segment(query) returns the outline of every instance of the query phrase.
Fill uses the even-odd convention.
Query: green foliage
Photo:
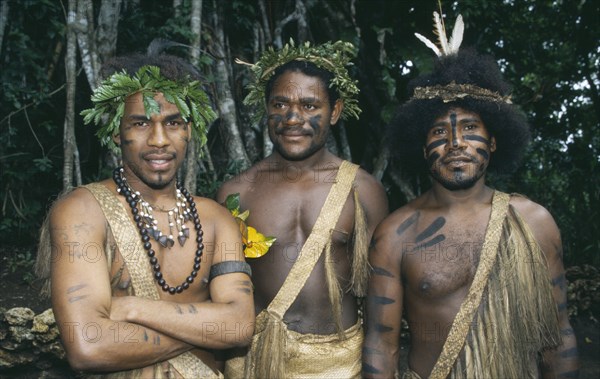
[[[454,21],[460,12],[466,23],[464,44],[495,55],[508,79],[514,86],[513,101],[523,107],[531,122],[534,140],[521,168],[513,176],[489,178],[500,189],[522,193],[549,209],[561,229],[567,264],[586,263],[600,265],[600,190],[600,116],[598,66],[600,59],[599,34],[600,1],[516,1],[462,0],[458,2],[442,2],[446,19]],[[62,162],[62,129],[64,121],[64,91],[59,90],[64,83],[63,51],[55,49],[64,43],[65,23],[62,3],[54,1],[9,1],[10,12],[0,55],[0,177],[0,231],[5,237],[4,243],[31,244],[50,201],[61,190]],[[410,79],[431,69],[433,55],[414,37],[413,32],[430,35],[432,11],[437,9],[437,2],[362,0],[353,1],[356,11],[353,15],[347,0],[315,1],[302,1],[307,9],[307,39],[315,43],[341,40],[350,41],[359,49],[349,76],[359,80],[358,104],[362,110],[360,121],[344,120],[354,160],[370,172],[379,153],[386,125],[393,116],[395,107],[406,100],[406,85]],[[143,51],[156,36],[183,43],[191,41],[190,0],[184,0],[177,18],[171,2],[141,1],[138,8],[130,2],[123,6],[117,41],[117,55]],[[264,23],[258,3],[239,0],[224,2],[227,48],[231,55],[252,62],[269,41],[256,30]],[[76,128],[83,177],[88,181],[106,178],[110,172],[91,129]],[[223,181],[239,171],[236,163],[227,159],[217,143],[210,147],[217,167],[216,180],[206,174],[198,175],[198,189],[203,195],[212,196]],[[279,22],[295,11],[294,2],[266,0],[265,4],[271,35]],[[233,65],[231,60],[226,63],[232,66],[231,78],[239,110],[248,78],[248,68]],[[203,5],[203,49],[210,50],[214,43],[210,22],[215,12],[214,3],[205,1]],[[391,195],[390,202],[394,208],[405,204],[405,195],[388,171],[383,180]],[[220,84],[211,82],[210,67],[225,57],[202,54],[199,63],[215,95]],[[90,94],[83,74],[78,74],[77,110],[89,107]],[[426,177],[406,178],[416,194],[428,186]],[[283,30],[282,39],[298,38],[298,23],[291,22]],[[168,51],[183,57],[190,52],[179,46]],[[218,130],[211,130],[211,138],[226,140]],[[255,126],[241,125],[245,132]]]
[[[142,94],[146,115],[149,119],[154,114],[160,113],[160,108],[154,97],[158,92],[162,93],[167,101],[176,105],[183,119],[192,123],[192,136],[202,147],[206,142],[206,124],[212,122],[216,117],[210,105],[207,94],[201,89],[200,81],[174,82],[161,76],[159,67],[154,66],[142,66],[134,76],[130,76],[124,71],[120,73],[115,73],[101,83],[92,96],[94,107],[81,112],[85,124],[94,123],[99,126],[103,121],[103,116],[108,116],[108,122],[98,130],[97,134],[103,144],[115,150],[118,149],[111,137],[118,132],[121,119],[124,113],[125,103],[128,97],[138,93]]]
[[[23,283],[32,284],[36,278],[33,267],[35,263],[35,256],[28,250],[24,251],[19,251],[13,254],[6,258],[7,269],[11,273],[15,273],[19,272],[23,273],[22,279]]]
[[[351,60],[356,54],[356,49],[351,43],[342,41],[328,42],[320,45],[312,46],[309,41],[297,46],[291,38],[289,43],[279,50],[271,48],[267,49],[256,63],[250,66],[255,76],[255,82],[249,85],[250,91],[244,101],[245,105],[255,106],[258,119],[263,115],[265,107],[265,91],[267,83],[277,68],[291,61],[299,60],[309,61],[319,67],[333,73],[334,77],[331,81],[331,86],[335,87],[344,103],[344,108],[341,115],[342,120],[352,117],[358,119],[360,110],[356,96],[359,92],[356,82],[350,77],[346,66],[351,65]]]

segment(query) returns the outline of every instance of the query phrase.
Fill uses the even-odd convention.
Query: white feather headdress
[[[438,37],[439,45],[437,45],[419,33],[415,33],[415,36],[431,49],[433,50],[438,57],[456,54],[462,42],[464,29],[464,23],[461,15],[458,15],[453,29],[451,38],[448,41],[446,34],[445,27],[441,17],[436,11],[433,12],[434,24],[434,32]]]

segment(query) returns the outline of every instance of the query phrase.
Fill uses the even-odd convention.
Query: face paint
[[[479,148],[476,149],[476,151],[485,159],[483,160],[487,160],[489,159],[489,155],[487,151],[483,149]]]
[[[430,151],[440,146],[442,146],[448,143],[448,140],[446,139],[441,139],[433,142],[426,146],[425,151],[427,156],[428,154],[429,156]]]
[[[440,154],[436,152],[434,152],[430,154],[427,159],[428,165],[431,168],[437,162],[440,157]]]
[[[450,119],[452,132],[452,146],[456,148],[457,146],[458,148],[458,139],[457,135],[456,124],[457,118],[455,113],[451,113],[450,115]]]
[[[435,119],[432,127],[427,136],[425,150],[430,171],[433,179],[447,189],[452,190],[463,190],[471,187],[483,177],[493,150],[493,143],[488,132],[478,114],[461,108],[453,108],[443,115]]]
[[[476,141],[484,143],[487,145],[490,145],[490,141],[487,139],[481,136],[477,135],[465,135],[462,137],[466,140],[472,141]]]
[[[267,103],[269,136],[273,144],[273,151],[287,160],[294,161],[304,160],[325,149],[330,129],[330,123],[334,109],[330,105],[325,86],[320,78],[307,75],[297,71],[286,71],[277,78],[273,86],[270,99]]]

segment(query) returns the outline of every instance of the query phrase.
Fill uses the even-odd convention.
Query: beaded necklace
[[[157,223],[152,214],[152,207],[141,196],[139,192],[133,190],[128,184],[126,179],[123,175],[123,167],[118,167],[113,172],[113,179],[117,186],[117,192],[125,197],[139,231],[145,249],[154,273],[154,278],[164,291],[170,294],[180,293],[189,288],[200,269],[204,246],[203,241],[203,231],[193,198],[187,189],[183,188],[180,182],[176,183],[177,203],[174,209],[168,211],[169,228],[176,226],[179,233],[178,240],[182,247],[189,236],[189,229],[183,224],[188,220],[192,220],[197,234],[197,248],[195,254],[193,269],[188,277],[179,285],[175,287],[170,286],[163,277],[160,265],[150,241],[151,236],[163,246],[169,248],[173,246],[174,242],[172,235],[166,236],[159,231]],[[173,223],[171,218],[173,215],[180,224]],[[187,201],[187,206],[183,207]]]

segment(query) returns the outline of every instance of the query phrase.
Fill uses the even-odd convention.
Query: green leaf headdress
[[[202,147],[206,142],[206,124],[211,122],[217,117],[212,109],[207,95],[202,89],[199,81],[173,81],[161,76],[159,67],[146,65],[140,68],[135,75],[131,76],[124,71],[115,73],[101,83],[94,92],[91,99],[95,106],[81,112],[86,125],[92,122],[97,125],[101,124],[103,115],[108,115],[108,122],[98,130],[97,134],[103,145],[107,145],[112,149],[118,149],[111,137],[118,133],[120,122],[124,112],[126,99],[133,94],[142,93],[146,116],[160,113],[160,108],[154,97],[158,92],[162,93],[167,101],[176,105],[184,120],[192,123],[192,136]]]
[[[250,91],[244,100],[244,104],[257,107],[257,117],[261,117],[265,111],[265,87],[277,68],[293,60],[303,60],[311,63],[334,74],[331,85],[335,87],[344,103],[344,108],[341,115],[342,120],[351,117],[357,118],[361,111],[356,96],[359,92],[356,81],[352,80],[345,66],[352,65],[351,61],[356,55],[356,49],[352,43],[340,41],[328,42],[321,45],[311,46],[308,41],[296,47],[292,39],[278,52],[271,47],[264,52],[256,64],[249,64],[238,59],[235,63],[249,65],[255,76],[255,82],[247,86]]]

